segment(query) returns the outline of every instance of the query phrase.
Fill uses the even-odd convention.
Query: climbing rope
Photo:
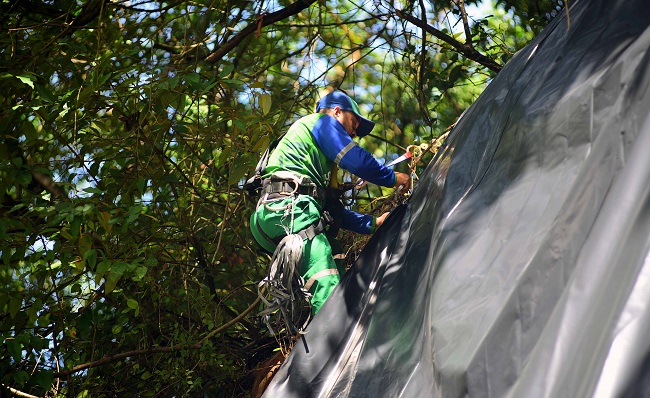
[[[286,332],[290,335],[301,332],[306,326],[309,321],[311,306],[310,302],[311,294],[304,289],[304,281],[300,274],[300,270],[302,262],[303,236],[293,233],[295,218],[294,210],[297,196],[294,192],[287,192],[287,196],[283,196],[273,199],[268,199],[268,193],[259,201],[258,206],[263,205],[270,211],[284,212],[284,217],[289,217],[289,225],[285,229],[286,236],[278,243],[271,259],[271,263],[266,276],[258,285],[258,294],[265,308],[258,314],[262,319],[271,333],[276,336]],[[287,203],[281,204],[285,198],[292,198]],[[296,182],[296,187],[300,184]]]
[[[276,336],[284,332],[291,334],[302,333],[309,322],[311,311],[311,294],[304,287],[304,281],[299,272],[302,260],[303,238],[298,234],[289,234],[283,238],[277,246],[271,260],[267,275],[258,285],[258,294],[264,305],[265,309],[259,313],[271,333]]]

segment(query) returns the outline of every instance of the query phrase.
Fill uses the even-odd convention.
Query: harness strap
[[[330,269],[327,269],[317,272],[313,275],[310,278],[304,285],[304,289],[308,291],[316,280],[326,276],[335,275],[339,274],[338,270],[334,268]]]
[[[306,228],[294,233],[296,235],[300,236],[304,240],[311,240],[317,235],[325,231],[326,227],[331,221],[331,217],[328,212],[324,212],[322,216],[315,222]],[[280,241],[284,238],[284,236],[280,236],[271,240],[274,244],[278,245]]]
[[[297,194],[308,195],[323,201],[327,198],[327,194],[326,190],[318,187],[314,183],[300,184],[296,181],[292,180],[279,180],[265,179],[262,183],[261,195],[263,196],[268,194],[268,199],[274,199],[281,196],[287,196]]]
[[[294,233],[294,235],[298,235],[301,239],[306,240],[311,240],[317,235],[325,231],[326,227],[332,224],[334,220],[328,211],[324,211],[320,218],[315,222],[309,226],[304,229]],[[275,238],[271,238],[261,227],[259,223],[255,222],[255,226],[260,234],[266,241],[271,243],[277,246],[282,240],[286,235],[281,235]]]

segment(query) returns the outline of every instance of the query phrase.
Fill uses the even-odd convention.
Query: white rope
[[[265,307],[259,314],[263,319],[272,334],[277,335],[284,329],[291,333],[299,333],[303,331],[310,320],[311,306],[311,294],[304,287],[304,280],[300,274],[302,258],[303,240],[299,235],[291,234],[284,237],[278,245],[273,255],[267,276],[258,284],[258,294]]]
[[[311,294],[304,287],[304,280],[300,273],[302,262],[303,239],[301,235],[293,234],[295,217],[295,204],[299,196],[292,194],[290,202],[283,206],[274,207],[269,205],[279,200],[269,200],[266,194],[258,204],[262,204],[270,211],[284,211],[283,221],[290,217],[288,228],[282,225],[287,235],[278,243],[271,260],[267,275],[258,285],[258,295],[266,308],[259,313],[272,335],[278,335],[284,331],[290,334],[302,333],[309,322],[311,315]],[[303,180],[296,180],[296,187]],[[278,199],[285,200],[284,196]]]

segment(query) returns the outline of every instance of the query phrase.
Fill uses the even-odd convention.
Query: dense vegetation
[[[259,308],[256,289],[268,259],[253,243],[247,225],[252,206],[239,187],[270,140],[278,136],[293,120],[312,111],[318,95],[339,87],[358,99],[364,111],[378,123],[373,135],[361,143],[381,160],[399,156],[407,145],[431,142],[457,120],[514,53],[532,39],[564,5],[560,1],[502,0],[488,5],[490,15],[479,15],[476,1],[365,2],[300,0],[275,2],[230,0],[162,1],[136,0],[2,0],[0,8],[0,200],[0,389],[15,394],[56,397],[149,396],[248,397],[252,388],[251,370],[277,348],[277,343],[255,316]]]

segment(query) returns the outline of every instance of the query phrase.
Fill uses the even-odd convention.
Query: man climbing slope
[[[312,314],[316,314],[339,282],[344,269],[338,269],[333,257],[331,245],[324,232],[325,226],[332,221],[325,211],[329,178],[336,178],[335,173],[330,173],[336,165],[369,182],[386,187],[408,187],[411,179],[407,174],[396,172],[379,164],[370,153],[361,148],[351,139],[369,134],[375,123],[361,116],[357,103],[343,92],[335,91],[323,97],[317,104],[316,113],[301,118],[292,125],[271,154],[263,176],[262,193],[256,209],[251,218],[251,229],[255,238],[262,247],[278,256],[276,245],[283,241],[277,250],[284,250],[287,238],[299,236],[298,241],[302,240],[302,263],[297,267],[305,282],[305,289],[311,293]],[[372,234],[384,221],[388,212],[376,218],[344,209],[339,215],[341,227],[362,234]]]

